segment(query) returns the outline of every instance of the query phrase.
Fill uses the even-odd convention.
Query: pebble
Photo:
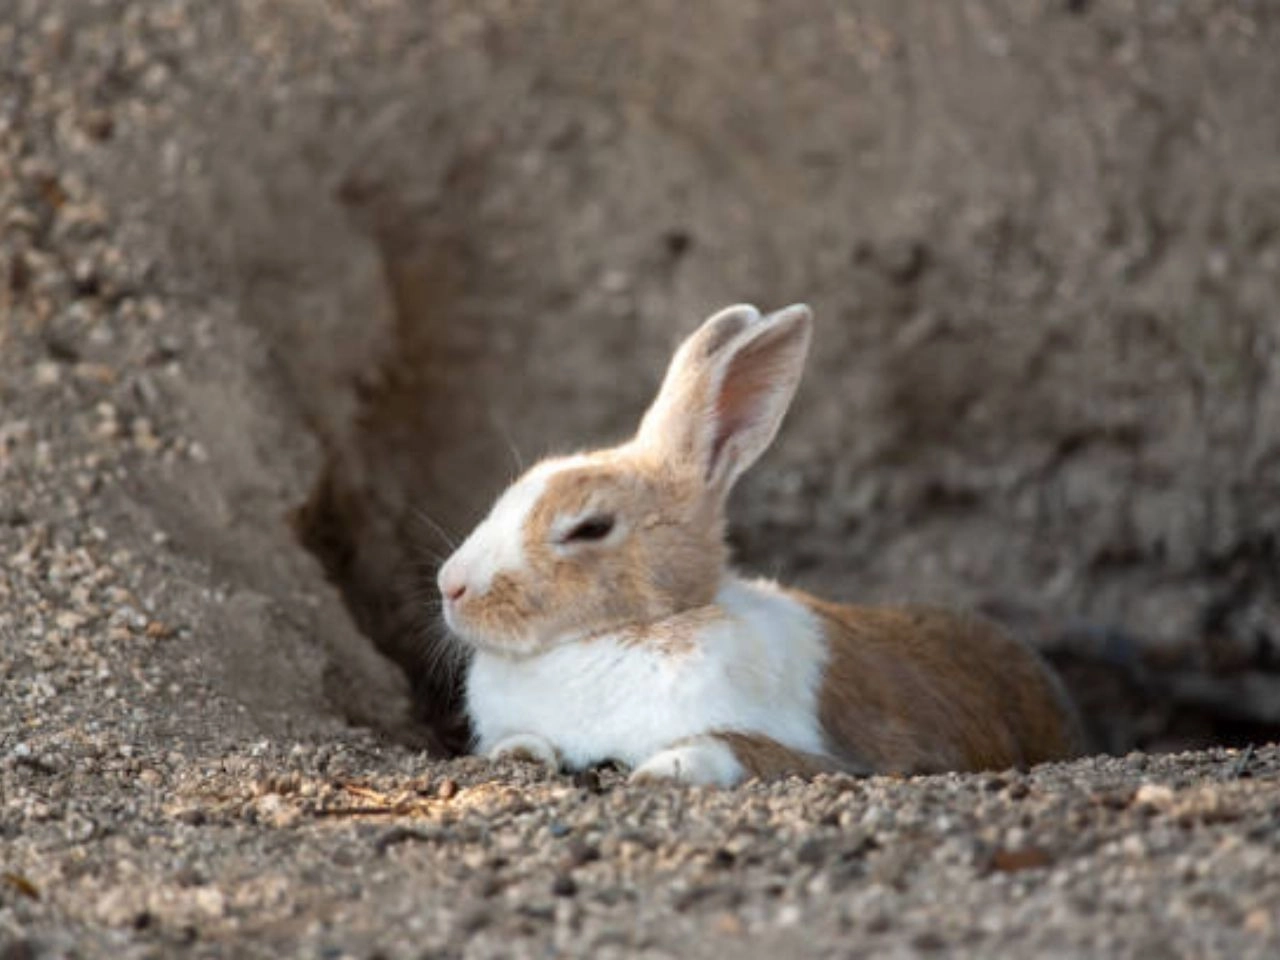
[[[556,875],[553,881],[552,888],[552,892],[555,896],[562,897],[574,897],[578,892],[578,885],[571,875],[566,873]]]
[[[1173,790],[1166,785],[1154,783],[1144,783],[1138,787],[1133,796],[1133,804],[1141,806],[1146,806],[1156,810],[1166,810],[1172,805],[1175,795]]]

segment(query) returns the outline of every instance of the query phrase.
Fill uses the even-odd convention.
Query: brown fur
[[[599,451],[549,477],[544,492],[525,519],[521,535],[526,568],[497,574],[484,595],[463,597],[456,609],[472,628],[500,645],[507,636],[620,633],[635,643],[651,643],[674,651],[682,645],[672,631],[688,612],[707,607],[713,600],[725,560],[721,514],[706,510],[700,496],[701,487],[686,474],[635,447]],[[628,529],[620,543],[583,544],[567,550],[553,542],[554,525],[563,518],[594,510],[612,514]]]
[[[764,779],[773,779],[791,775],[810,776],[826,772],[853,772],[844,765],[831,758],[795,751],[764,735],[732,731],[719,731],[711,735],[729,746],[749,777]]]
[[[543,616],[555,616],[555,630],[566,632],[617,630],[635,643],[650,642],[673,650],[680,645],[672,630],[686,612],[706,607],[714,597],[723,560],[720,528],[699,515],[695,487],[676,472],[661,468],[630,450],[595,453],[588,462],[551,475],[545,491],[525,521],[522,537],[528,570],[517,577],[497,577],[491,590],[476,606],[473,621],[489,629],[522,631]],[[568,551],[553,543],[553,526],[558,520],[590,510],[613,514],[629,531],[619,544],[585,544]]]
[[[697,637],[702,630],[715,623],[727,619],[723,609],[714,605],[706,605],[687,610],[651,624],[638,624],[625,627],[611,635],[624,646],[646,647],[672,656],[685,656],[695,651]]]
[[[468,598],[466,605],[468,619],[479,628],[491,634],[499,634],[506,630],[518,629],[519,625],[527,623],[537,616],[542,607],[537,594],[527,589],[522,579],[507,573],[500,573],[494,577],[492,584],[479,603],[473,598]]]
[[[798,592],[793,595],[821,617],[831,647],[820,698],[820,719],[837,757],[881,772],[914,773],[1020,767],[1074,756],[1084,748],[1078,720],[1050,673],[1031,649],[982,619],[929,608],[872,608],[835,605]]]

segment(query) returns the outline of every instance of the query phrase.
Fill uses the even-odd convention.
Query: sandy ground
[[[523,7],[519,4],[8,2],[0,37],[0,956],[818,956],[875,955],[1275,957],[1280,950],[1280,761],[1276,699],[1280,430],[1280,173],[1274,159],[1280,18],[1267,3],[973,3],[941,16],[927,4],[867,3],[851,21],[832,6],[741,4]],[[1201,751],[1100,757],[1029,771],[905,780],[832,778],[712,791],[628,788],[612,769],[567,778],[444,755],[458,736],[423,597],[435,544],[415,510],[459,533],[512,469],[506,437],[527,451],[616,435],[644,403],[674,337],[720,302],[804,298],[826,319],[813,372],[782,445],[739,499],[736,540],[745,563],[838,595],[931,597],[981,605],[1021,626],[1065,666],[1109,747],[1202,745]]]

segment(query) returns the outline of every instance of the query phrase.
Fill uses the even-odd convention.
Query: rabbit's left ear
[[[732,306],[712,316],[679,347],[656,399],[643,419],[635,441],[671,462],[694,469],[709,491],[724,497],[737,479],[767,449],[776,434],[798,386],[810,342],[812,313],[806,305],[795,304],[764,317],[752,306]]]

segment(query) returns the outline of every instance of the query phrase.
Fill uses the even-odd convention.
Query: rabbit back
[[[883,773],[922,773],[1010,768],[1069,758],[1084,751],[1084,740],[1075,710],[1056,676],[1030,647],[979,616],[926,607],[868,607],[840,605],[802,594],[803,603],[821,620],[828,650],[818,710],[829,750],[837,759]]]

